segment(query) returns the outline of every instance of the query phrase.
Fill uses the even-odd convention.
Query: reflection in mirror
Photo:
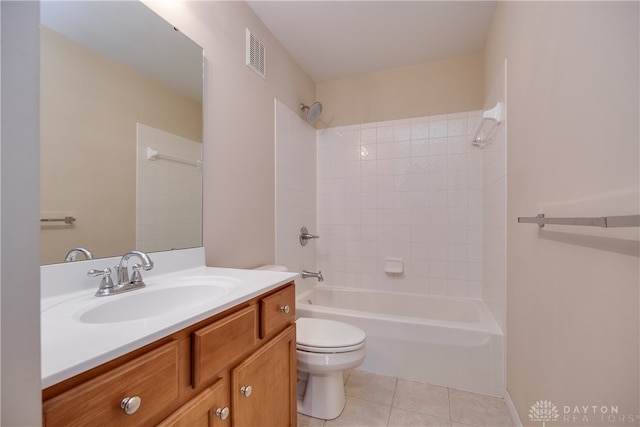
[[[41,1],[41,104],[41,263],[61,263],[72,248],[81,247],[90,251],[95,258],[119,256],[133,249],[156,251],[202,246],[202,199],[201,168],[203,50],[140,2],[126,1]],[[148,150],[155,150],[156,155],[148,155]]]

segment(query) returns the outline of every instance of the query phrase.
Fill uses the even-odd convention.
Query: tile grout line
[[[447,387],[447,397],[448,401],[449,417],[449,421],[451,425],[453,421],[452,419],[451,404],[450,389],[451,388]]]
[[[394,376],[394,389],[392,395],[391,402],[389,406],[390,408],[387,418],[386,426],[388,427],[389,425],[390,420],[391,416],[391,412],[393,409],[394,405],[393,405],[395,397],[397,390],[398,382],[398,378]]]

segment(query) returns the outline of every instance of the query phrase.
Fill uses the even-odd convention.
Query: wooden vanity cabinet
[[[43,390],[43,424],[48,427],[63,426],[94,426],[103,425],[126,426],[199,427],[283,427],[296,425],[296,369],[295,300],[294,284],[291,282],[165,338],[56,385]],[[121,406],[122,400],[128,397],[139,397],[141,401],[138,409],[128,416]]]

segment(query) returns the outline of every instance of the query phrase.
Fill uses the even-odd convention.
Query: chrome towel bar
[[[76,220],[76,218],[71,216],[66,216],[63,218],[44,218],[40,219],[40,222],[63,222],[66,224],[73,224]]]
[[[171,155],[162,153],[157,150],[147,146],[147,160],[154,161],[158,159],[162,159],[184,164],[194,166],[199,169],[203,168],[202,167],[202,161],[198,159],[194,160],[187,159],[176,156]]]
[[[640,215],[613,216],[601,217],[586,217],[564,218],[555,218],[547,217],[543,213],[535,217],[518,217],[518,223],[531,223],[538,224],[541,229],[545,224],[581,226],[592,226],[605,228],[622,227],[640,227]]]

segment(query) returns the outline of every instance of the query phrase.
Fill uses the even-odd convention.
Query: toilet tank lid
[[[355,346],[364,342],[366,338],[365,332],[359,328],[349,324],[326,319],[304,318],[300,318],[296,320],[297,340],[297,344],[307,347],[324,348],[338,348]]]
[[[288,270],[289,269],[285,266],[279,265],[264,265],[259,267],[253,268],[256,270],[263,270],[272,271],[287,272]]]

